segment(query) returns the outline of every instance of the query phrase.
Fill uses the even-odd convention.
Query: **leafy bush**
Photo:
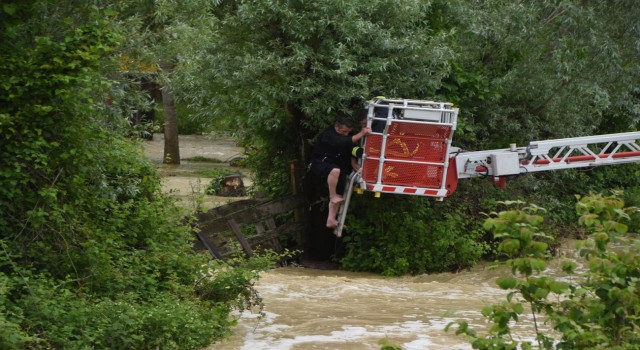
[[[352,204],[351,214],[348,219],[348,231],[345,235],[345,256],[340,260],[343,267],[351,270],[376,272],[386,275],[418,274],[428,272],[454,271],[473,266],[482,256],[488,247],[478,239],[483,232],[473,227],[473,223],[465,220],[463,214],[446,211],[445,206],[432,205],[432,200],[419,197],[412,197],[387,195],[375,200],[363,197],[352,197]]]
[[[485,223],[485,228],[493,230],[495,237],[501,240],[500,249],[509,259],[503,263],[512,270],[512,276],[502,276],[495,281],[503,289],[510,291],[505,302],[501,304],[485,307],[482,312],[493,325],[485,336],[480,336],[464,321],[459,321],[456,333],[468,335],[474,349],[529,349],[533,346],[530,341],[519,341],[512,337],[512,327],[525,313],[524,304],[528,305],[534,324],[535,333],[532,337],[540,349],[636,349],[640,340],[635,330],[640,326],[640,320],[637,316],[640,300],[637,284],[640,273],[640,240],[627,234],[628,226],[623,223],[631,218],[629,214],[638,211],[633,207],[626,208],[618,192],[610,196],[593,194],[579,199],[576,209],[580,216],[579,223],[589,234],[589,238],[578,246],[580,254],[589,270],[577,276],[575,261],[565,261],[562,266],[564,272],[572,276],[569,280],[545,276],[546,260],[550,255],[546,241],[549,237],[539,231],[538,226],[543,220],[537,213],[540,209],[535,206],[512,209],[493,214]],[[541,319],[553,328],[554,333],[548,334],[541,330]]]
[[[90,6],[82,7],[36,0],[2,5],[0,12],[0,79],[3,91],[0,95],[0,183],[0,349],[77,349],[98,348],[121,349],[199,349],[228,334],[233,321],[227,317],[233,308],[261,306],[259,297],[251,285],[261,271],[274,265],[273,256],[240,259],[223,268],[224,274],[211,274],[211,270],[222,269],[218,263],[212,264],[193,250],[194,237],[191,226],[172,202],[161,194],[158,176],[152,164],[143,156],[141,148],[112,127],[113,115],[105,105],[112,83],[104,79],[104,68],[117,66],[112,57],[121,37],[109,17],[113,13]]]
[[[77,281],[56,279],[47,274],[12,266],[18,273],[10,275],[0,274],[2,284],[3,336],[0,342],[3,349],[48,348],[74,349],[78,348],[143,349],[153,349],[159,347],[167,349],[199,349],[207,346],[214,340],[228,335],[230,326],[236,323],[227,316],[233,308],[262,307],[261,300],[251,286],[252,281],[258,278],[258,272],[273,265],[274,256],[267,255],[248,260],[236,259],[233,266],[222,267],[220,261],[212,265],[200,265],[198,274],[190,273],[190,277],[200,276],[198,280],[182,284],[176,276],[164,283],[167,288],[159,288],[153,273],[148,273],[135,281],[146,279],[145,291],[142,287],[110,293],[86,293],[77,287]],[[223,276],[211,276],[212,268],[222,271]],[[3,258],[1,266],[5,267],[12,263]]]

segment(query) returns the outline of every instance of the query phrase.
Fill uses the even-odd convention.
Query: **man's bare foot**
[[[335,196],[330,198],[330,202],[334,204],[336,204],[344,202],[345,200],[342,196],[338,195]]]
[[[338,221],[335,219],[329,218],[326,223],[326,227],[335,229],[338,225]]]

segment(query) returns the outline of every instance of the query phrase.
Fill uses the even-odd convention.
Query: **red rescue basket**
[[[451,142],[457,121],[458,110],[451,103],[430,101],[389,99],[381,98],[368,103],[367,126],[372,127],[372,133],[365,137],[361,176],[361,188],[373,192],[408,194],[444,198],[454,191],[457,184],[455,161],[450,161]]]

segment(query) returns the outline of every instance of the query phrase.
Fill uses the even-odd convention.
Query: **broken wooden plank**
[[[255,223],[254,226],[256,229],[256,234],[259,235],[264,234],[265,232],[265,230],[262,224],[263,223],[257,222],[259,223]]]
[[[239,243],[246,256],[254,255],[253,248],[262,245],[267,248],[271,248],[277,252],[282,252],[280,241],[281,236],[297,234],[304,229],[304,224],[299,222],[287,223],[277,227],[274,217],[291,211],[297,208],[304,208],[307,203],[305,198],[300,196],[291,196],[279,199],[252,199],[233,202],[223,206],[211,209],[205,213],[196,214],[199,231],[198,238],[207,250],[215,257],[227,257],[238,253],[228,243],[234,240],[231,236],[223,233],[231,231]],[[244,225],[254,225],[257,232],[255,236],[246,237],[242,232]]]
[[[275,230],[276,228],[275,220],[271,217],[266,220],[265,221],[268,228],[268,230]]]
[[[210,209],[205,212],[197,213],[196,215],[199,221],[204,222],[221,218],[231,215],[236,212],[247,210],[249,208],[271,201],[271,199],[247,199],[231,202],[227,204],[214,208]]]
[[[242,247],[245,253],[249,258],[253,255],[253,251],[250,245],[242,233],[239,224],[233,218],[229,220],[228,219],[228,224],[231,228]]]
[[[197,236],[200,241],[215,259],[224,260],[223,256],[222,255],[217,249],[214,244],[206,235],[201,232],[197,232]]]
[[[274,215],[284,213],[302,205],[306,202],[304,198],[300,197],[285,197],[285,198],[274,200],[249,200],[236,202],[217,208],[212,209],[205,213],[199,213],[197,216],[200,222],[206,224],[207,222],[222,219],[231,216],[235,217],[246,216],[247,213],[258,211],[259,213],[258,217],[263,220]],[[251,223],[250,219],[247,223]]]
[[[283,252],[283,249],[280,243],[279,238],[277,235],[273,234],[271,239],[271,243],[275,251],[279,253]],[[275,221],[273,217],[269,218],[265,222],[269,231],[275,232],[277,228]]]

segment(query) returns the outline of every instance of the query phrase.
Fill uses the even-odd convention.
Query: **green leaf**
[[[533,269],[539,272],[546,270],[547,266],[546,262],[540,259],[535,259],[533,258],[529,260]]]
[[[539,242],[535,241],[531,243],[530,246],[537,254],[536,255],[542,254],[547,252],[548,246],[548,244],[541,242]]]
[[[515,303],[517,304],[512,304],[512,310],[517,314],[522,314],[524,312],[524,308],[522,304],[523,303]]]
[[[557,294],[561,294],[565,292],[569,289],[570,285],[569,283],[565,282],[556,281],[552,281],[549,286],[552,292]]]
[[[624,224],[615,222],[614,226],[615,232],[620,233],[626,233],[628,230],[628,226]]]
[[[544,288],[539,288],[535,290],[534,295],[536,299],[540,300],[545,299],[548,295],[550,291],[548,289]]]
[[[17,8],[16,4],[3,4],[3,11],[9,15],[14,16],[17,10]]]
[[[492,226],[493,227],[495,219],[491,218],[489,218],[485,220],[483,224],[483,228],[486,230],[491,230]]]
[[[561,268],[563,272],[570,274],[574,274],[577,267],[577,263],[574,261],[566,260],[561,263]]]
[[[511,289],[515,287],[518,283],[518,280],[512,277],[508,276],[501,276],[496,279],[496,281],[497,285],[502,289]]]
[[[488,317],[494,312],[494,307],[490,306],[486,306],[482,308],[481,312],[483,316]]]
[[[499,250],[504,252],[511,256],[512,256],[519,251],[520,247],[520,241],[519,241],[515,239],[506,239],[506,240],[502,242],[499,246]]]

